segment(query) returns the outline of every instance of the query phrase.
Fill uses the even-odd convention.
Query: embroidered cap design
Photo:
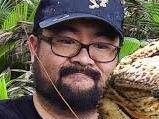
[[[88,6],[90,7],[88,8],[93,9],[101,7],[106,7],[106,6],[109,1],[110,0],[88,0],[93,4]]]

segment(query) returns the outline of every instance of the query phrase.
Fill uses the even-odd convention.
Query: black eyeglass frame
[[[89,47],[94,44],[95,44],[97,43],[92,43],[87,45],[82,43],[75,39],[67,37],[65,38],[68,38],[77,42],[80,44],[80,47],[78,51],[74,55],[70,56],[66,56],[60,55],[53,51],[52,47],[51,43],[52,44],[53,39],[56,39],[54,38],[58,39],[60,37],[61,39],[62,36],[58,36],[48,37],[41,34],[36,36],[39,38],[37,39],[40,39],[50,44],[51,45],[51,49],[53,53],[54,54],[58,56],[63,57],[71,58],[77,56],[80,52],[82,48],[85,48],[87,51],[90,58],[96,62],[103,63],[108,63],[113,61],[114,59],[115,61],[115,59],[119,54],[121,48],[117,46],[113,45],[109,43],[105,43],[103,44],[107,44],[112,46],[116,49],[113,49],[117,51],[116,54],[113,59],[109,61],[99,61],[92,58],[89,52]],[[104,42],[96,42],[98,43],[102,43]]]

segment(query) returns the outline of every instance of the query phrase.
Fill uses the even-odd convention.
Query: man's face
[[[49,103],[60,105],[64,108],[64,104],[60,97],[59,97],[50,81],[50,79],[52,80],[59,91],[66,100],[74,110],[80,111],[84,111],[90,109],[95,108],[98,100],[103,93],[103,89],[105,85],[105,81],[109,78],[110,74],[115,67],[117,62],[117,58],[111,62],[107,63],[101,63],[97,62],[90,58],[86,48],[82,48],[76,56],[68,58],[59,56],[53,53],[51,49],[51,45],[44,41],[42,39],[36,51],[37,55],[42,63],[42,66],[39,62],[36,57],[33,64],[34,73],[36,84],[36,89],[38,94],[43,96]],[[56,36],[68,37],[76,40],[84,44],[89,44],[97,42],[109,43],[115,46],[119,46],[119,37],[109,37],[108,33],[112,30],[108,27],[104,27],[103,24],[92,20],[75,20],[77,21],[66,22],[62,24],[47,29],[43,29],[42,34],[49,37]],[[43,65],[48,74],[48,76],[42,67]],[[32,39],[37,39],[32,36]]]

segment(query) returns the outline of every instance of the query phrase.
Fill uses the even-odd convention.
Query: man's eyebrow
[[[104,30],[101,29],[94,34],[97,36],[103,36],[113,38],[118,36],[117,32],[112,29],[102,29]]]
[[[94,34],[97,36],[107,36],[109,34],[105,31],[99,31]]]
[[[80,31],[74,27],[66,25],[58,25],[49,29],[52,30],[50,29],[54,30],[56,33],[65,32],[71,32],[76,33]]]

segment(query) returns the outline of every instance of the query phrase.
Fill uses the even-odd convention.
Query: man
[[[32,96],[22,97],[18,99],[3,101],[0,105],[0,119],[39,119],[41,118],[46,119],[98,119],[98,114],[96,108],[98,101],[102,95],[104,86],[106,81],[117,64],[119,51],[123,36],[122,34],[123,12],[123,8],[119,0],[100,1],[78,0],[41,0],[35,15],[33,34],[29,36],[28,40],[29,48],[30,48],[36,87],[36,91]]]

